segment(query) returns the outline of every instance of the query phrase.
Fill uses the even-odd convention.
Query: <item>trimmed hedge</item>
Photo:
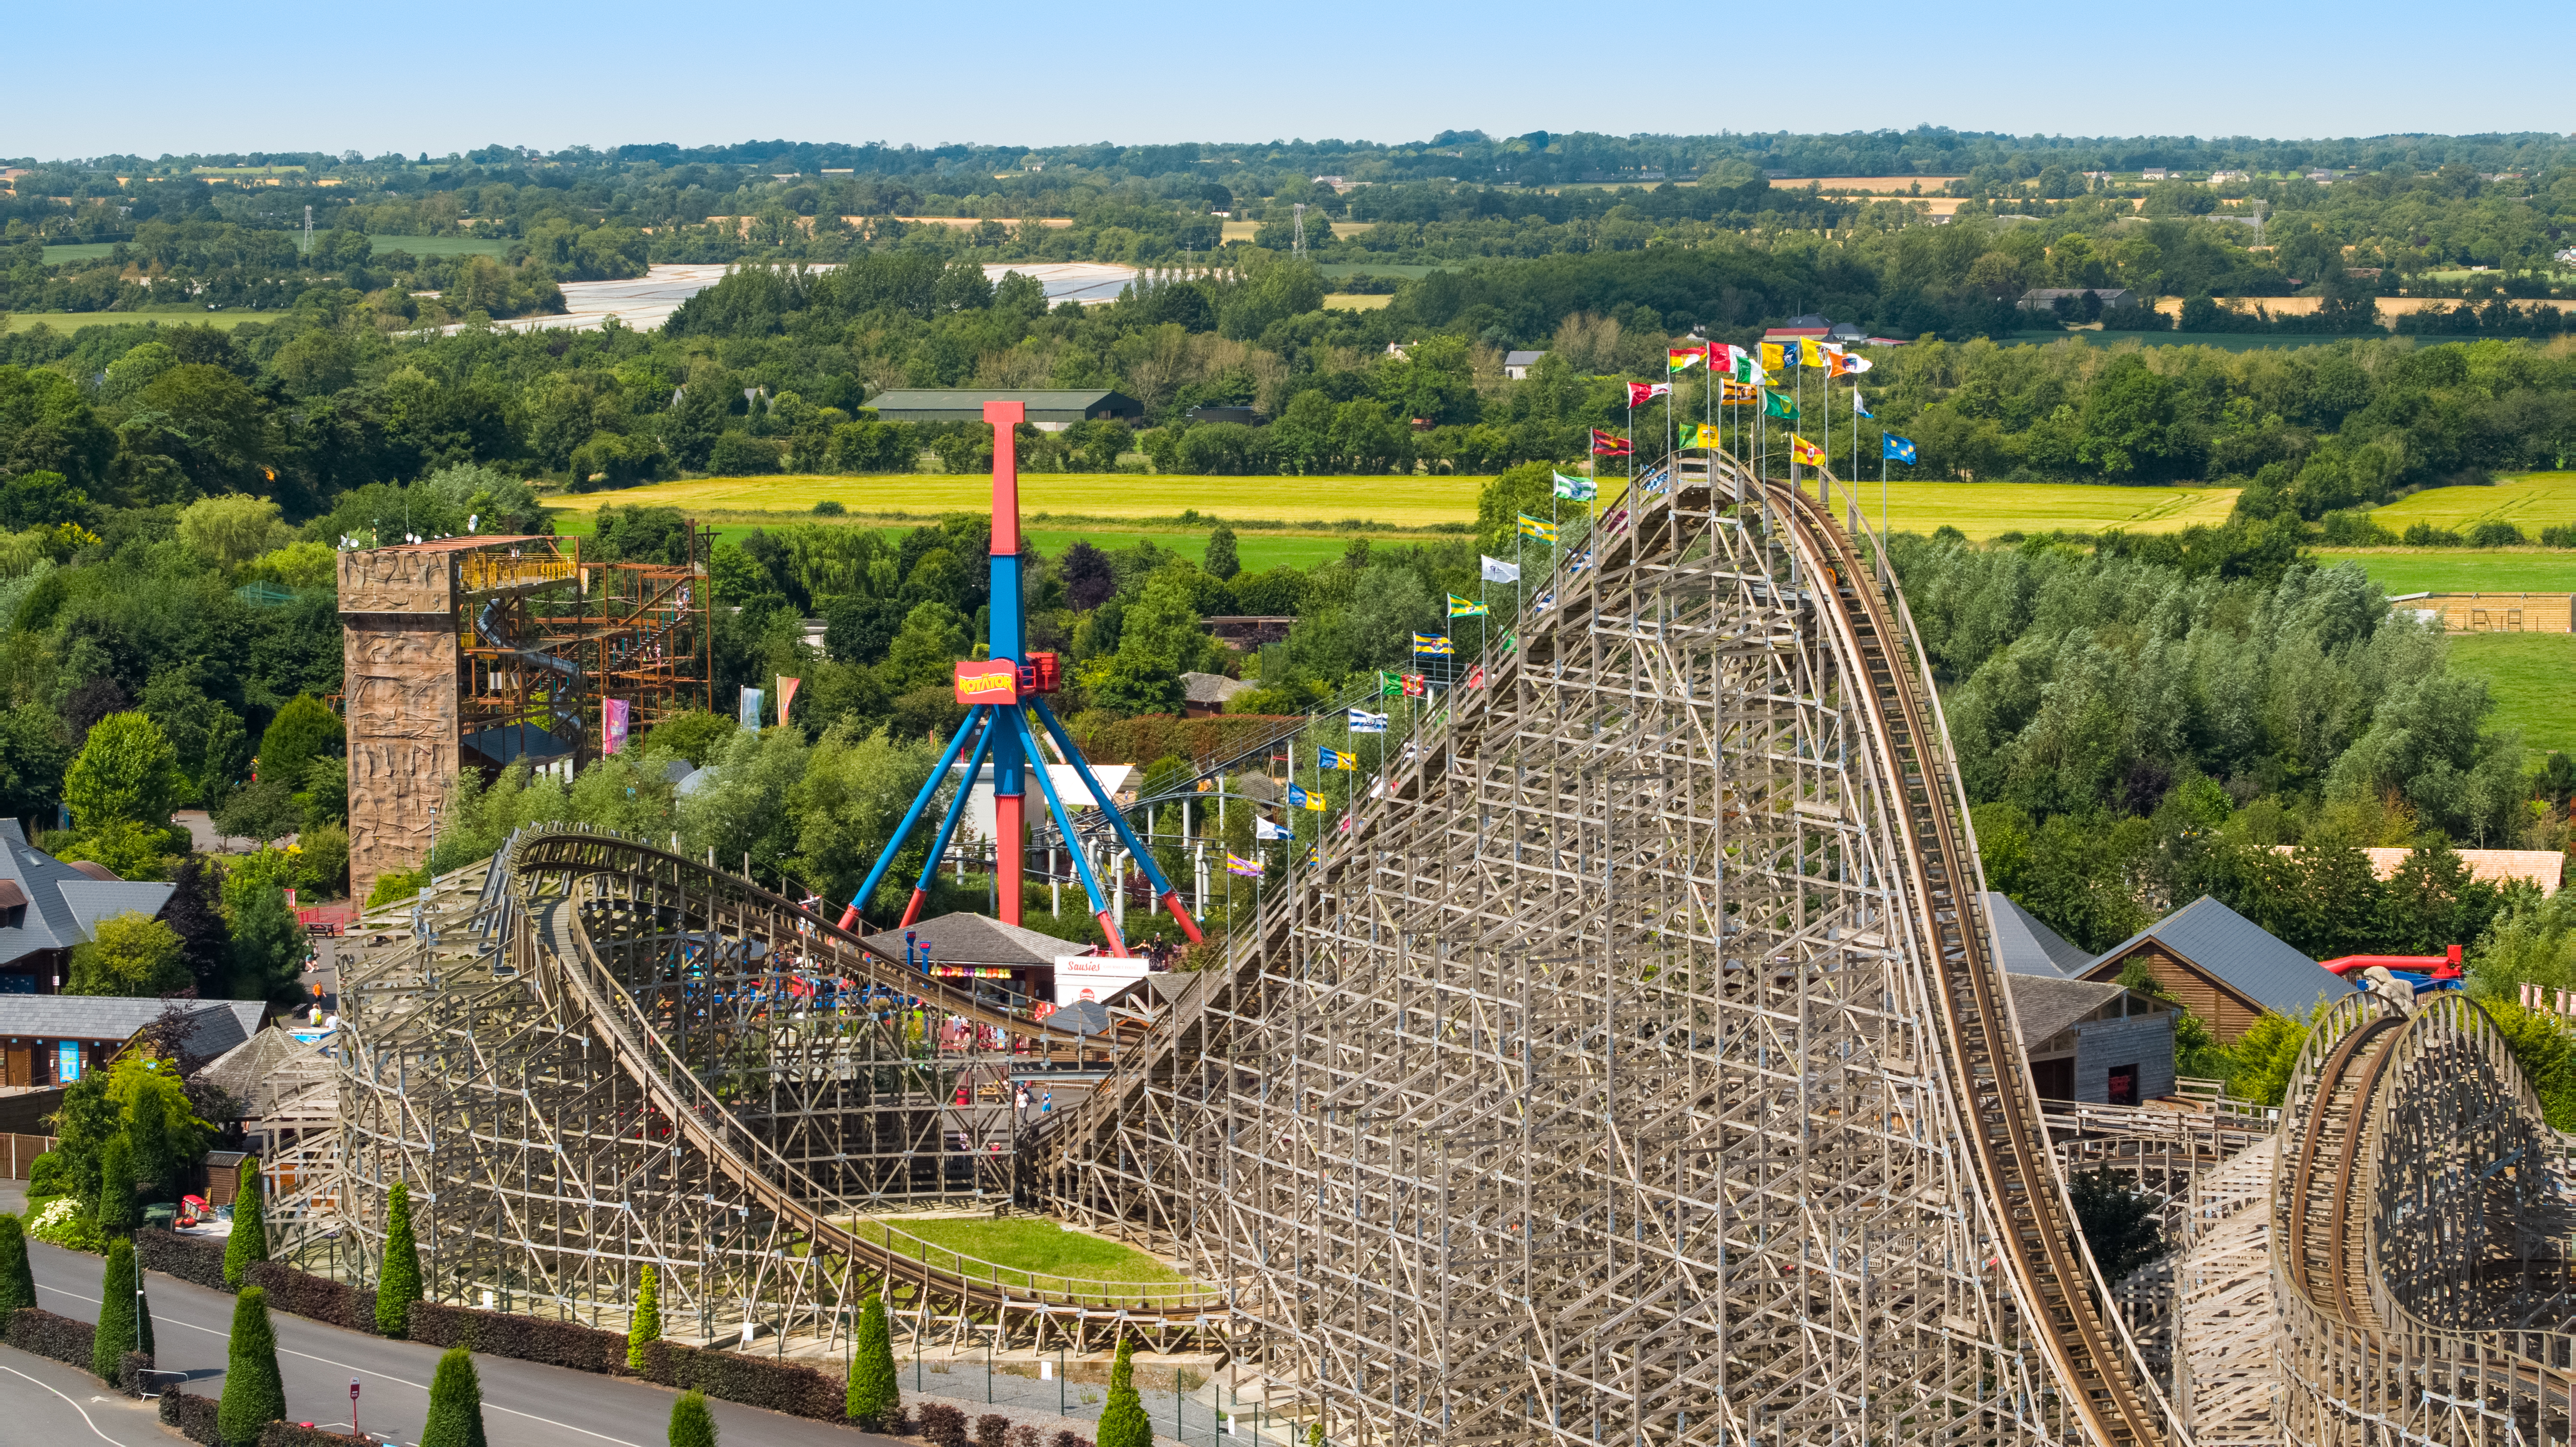
[[[968,1447],[967,1422],[965,1414],[955,1407],[933,1402],[918,1405],[915,1412],[919,1435],[934,1447]]]
[[[412,1302],[408,1317],[409,1339],[438,1348],[464,1347],[476,1353],[601,1374],[628,1374],[625,1364],[629,1345],[626,1336],[569,1322],[424,1302]]]
[[[206,1447],[221,1447],[218,1401],[211,1398],[191,1396],[175,1386],[163,1392],[159,1399],[159,1421],[190,1440]]]
[[[681,1390],[698,1389],[708,1396],[791,1415],[838,1423],[845,1421],[844,1384],[809,1367],[726,1352],[702,1350],[663,1340],[645,1344],[646,1378]]]
[[[22,1308],[10,1314],[4,1338],[9,1346],[80,1368],[85,1372],[90,1369],[95,1342],[95,1326],[37,1308]]]
[[[143,1374],[154,1369],[154,1356],[149,1353],[128,1351],[121,1354],[116,1385],[130,1396],[140,1397],[143,1393]]]
[[[188,1237],[156,1226],[138,1230],[133,1238],[137,1257],[145,1269],[161,1272],[187,1282],[230,1294],[234,1288],[224,1279],[225,1244],[219,1241]]]
[[[253,1262],[246,1274],[246,1284],[263,1288],[272,1309],[372,1335],[376,1334],[375,1291],[306,1273],[273,1261]]]

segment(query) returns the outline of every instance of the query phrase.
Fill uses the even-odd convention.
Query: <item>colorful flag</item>
[[[801,679],[783,676],[778,676],[779,697],[778,708],[780,726],[785,727],[789,720],[789,712],[794,697],[801,683]]]
[[[1759,349],[1759,368],[1765,372],[1780,370],[1793,363],[1789,360],[1787,351],[1782,343],[1762,342]],[[1794,348],[1795,343],[1789,343],[1788,348]]]
[[[1388,715],[1384,713],[1374,713],[1354,707],[1347,710],[1347,727],[1352,734],[1384,734],[1388,727]]]
[[[1721,404],[1730,405],[1758,403],[1761,395],[1760,388],[1749,381],[1741,383],[1728,379],[1721,384],[1719,400]]]
[[[1802,344],[1801,355],[1802,366],[1812,369],[1826,369],[1831,365],[1827,349],[1831,344],[1815,339],[1808,339]]]
[[[1882,454],[1885,459],[1912,465],[1916,460],[1916,446],[1911,440],[1891,434],[1883,434],[1882,439]]]
[[[1260,863],[1227,853],[1225,857],[1225,868],[1228,873],[1237,876],[1259,878],[1264,872]]]
[[[1381,697],[1397,696],[1403,692],[1401,681],[1396,674],[1385,672],[1379,672],[1379,692]]]
[[[1572,477],[1559,473],[1553,473],[1554,493],[1557,498],[1581,501],[1592,501],[1597,495],[1597,484],[1591,479]]]
[[[613,755],[619,753],[626,743],[629,733],[631,710],[630,701],[622,699],[604,699],[603,704],[603,755]]]
[[[1853,395],[1856,414],[1862,418],[1874,420],[1875,416],[1867,407],[1864,399],[1859,389],[1855,387]]]
[[[1688,424],[1681,428],[1680,447],[1716,450],[1722,446],[1719,429],[1705,424]]]
[[[1321,794],[1292,783],[1287,786],[1287,803],[1289,808],[1316,811],[1322,811],[1326,806]]]
[[[1293,839],[1293,832],[1287,825],[1273,822],[1256,814],[1255,819],[1256,839],[1262,841]]]
[[[1340,752],[1332,749],[1318,747],[1318,768],[1322,770],[1341,771],[1357,771],[1359,761],[1356,754]]]
[[[1796,401],[1791,395],[1773,391],[1764,393],[1763,415],[1769,417],[1795,421],[1800,416]]]
[[[1423,635],[1415,632],[1412,636],[1412,652],[1417,655],[1435,655],[1446,656],[1455,653],[1454,645],[1446,635]]]
[[[1840,376],[1865,373],[1872,369],[1873,363],[1867,359],[1838,349],[1831,356],[1831,375]]]
[[[1427,676],[1422,674],[1405,674],[1402,680],[1403,695],[1407,697],[1426,697],[1428,690]]]
[[[1626,456],[1630,454],[1631,445],[1628,439],[1596,428],[1591,430],[1591,450],[1594,455],[1605,456]]]
[[[1668,373],[1677,373],[1705,363],[1709,360],[1707,346],[1687,348],[1668,348]]]
[[[1557,541],[1558,529],[1555,524],[1536,519],[1525,514],[1518,514],[1518,528],[1521,535],[1552,543]]]
[[[1791,438],[1791,453],[1794,462],[1823,467],[1827,461],[1825,451],[1813,443],[1793,434]]]
[[[1670,384],[1656,384],[1628,383],[1627,388],[1627,405],[1631,408],[1643,405],[1657,397],[1669,396],[1672,390]]]
[[[1310,844],[1299,860],[1299,864],[1310,867],[1318,863],[1319,853],[1319,844]]]
[[[1453,618],[1479,616],[1486,616],[1489,610],[1486,604],[1464,598],[1454,594],[1447,594],[1448,616]]]
[[[1517,583],[1521,575],[1520,565],[1480,554],[1480,577],[1486,581],[1509,583]]]
[[[743,688],[740,695],[739,714],[739,726],[746,732],[757,733],[761,727],[762,689]]]
[[[1465,680],[1465,686],[1471,688],[1481,688],[1485,686],[1485,670],[1481,664],[1472,667]]]

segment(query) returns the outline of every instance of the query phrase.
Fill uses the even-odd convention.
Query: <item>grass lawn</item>
[[[256,311],[246,310],[212,312],[175,310],[146,312],[6,313],[5,329],[12,332],[31,330],[41,324],[69,334],[87,326],[156,323],[166,326],[203,325],[228,330],[247,322],[276,322],[288,314],[277,310]]]
[[[1210,523],[1227,518],[1327,524],[1353,518],[1411,528],[1473,520],[1479,490],[1488,479],[1480,476],[1348,477],[1209,477],[1022,473],[1019,481],[1023,520],[1042,528],[1050,512],[1084,520],[1130,518],[1169,521],[1199,510]],[[554,506],[584,512],[605,505],[675,506],[704,515],[726,511],[804,513],[821,499],[836,499],[855,512],[907,512],[926,516],[965,511],[989,511],[992,486],[988,475],[913,474],[866,476],[782,476],[696,479],[561,497]]]
[[[930,1243],[930,1265],[959,1271],[960,1257],[1001,1266],[1004,1285],[1033,1286],[1041,1290],[1068,1290],[1056,1277],[1142,1288],[1188,1288],[1194,1284],[1157,1260],[1120,1243],[1065,1229],[1049,1219],[1026,1217],[1005,1218],[938,1217],[858,1220],[856,1230],[870,1239],[886,1240],[886,1225]],[[989,1268],[965,1267],[989,1278]],[[952,1253],[943,1261],[941,1247]]]
[[[2232,352],[2325,344],[2352,338],[2328,335],[2283,335],[2159,332],[2114,332],[2088,330],[2065,332],[2023,332],[2011,334],[2011,342],[2041,345],[2070,338],[2091,346],[2106,347],[2132,341],[2151,346],[2199,345]]]
[[[1110,550],[1130,547],[1143,538],[1197,560],[1202,557],[1210,530],[1123,526],[1109,523],[1059,526],[1025,526],[1023,532],[1041,553],[1054,556],[1078,538]],[[1245,572],[1258,572],[1285,564],[1305,569],[1343,555],[1355,533],[1298,533],[1263,530],[1238,534],[1238,560]],[[718,543],[738,543],[754,529],[820,524],[857,527],[901,533],[922,525],[927,519],[901,521],[862,517],[820,517],[807,513],[718,513],[700,520],[713,525]],[[551,513],[559,536],[588,537],[595,531],[595,513],[557,509]],[[1379,547],[1426,541],[1441,534],[1364,534]]]
[[[2359,560],[2382,590],[2393,595],[2423,592],[2576,592],[2576,551],[2551,549],[2418,549],[2319,551],[2320,561]]]
[[[505,256],[510,246],[509,239],[466,236],[422,236],[376,235],[370,237],[373,255],[380,256],[389,251],[400,250],[417,257],[471,255]]]
[[[1325,278],[1336,278],[1358,276],[1397,276],[1416,279],[1445,268],[1432,264],[1407,264],[1372,262],[1319,263],[1317,270]]]
[[[42,258],[45,265],[53,265],[76,260],[84,261],[108,257],[118,243],[112,242],[53,244],[43,247]]]
[[[1387,308],[1393,299],[1391,294],[1337,293],[1327,293],[1323,300],[1323,306],[1328,309],[1341,309],[1361,311]]]
[[[2478,521],[2507,520],[2535,537],[2542,527],[2576,522],[2576,472],[2540,472],[2502,479],[2492,485],[2430,488],[2412,494],[2372,513],[2377,524],[2399,534],[2409,525],[2420,522],[2456,531]]]
[[[2494,727],[2520,729],[2526,748],[2534,751],[2535,761],[2552,749],[2576,753],[2576,711],[2567,708],[2567,680],[2576,674],[2576,634],[2494,633],[2452,636],[2450,662],[2455,670],[2487,679],[2496,707],[2488,722]]]

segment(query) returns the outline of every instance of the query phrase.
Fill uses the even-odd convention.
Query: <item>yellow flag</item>
[[[1697,448],[1715,450],[1721,447],[1719,429],[1705,424],[1687,424],[1682,430],[1680,446],[1687,448]]]
[[[1766,370],[1779,370],[1785,366],[1782,347],[1779,343],[1765,342],[1760,344],[1760,352],[1761,366]]]
[[[1824,450],[1812,442],[1793,434],[1791,439],[1793,460],[1799,463],[1820,466],[1825,465],[1827,459]]]

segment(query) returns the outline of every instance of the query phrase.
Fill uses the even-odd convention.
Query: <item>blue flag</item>
[[[1892,434],[1882,434],[1882,454],[1885,459],[1912,465],[1916,460],[1916,447],[1914,441]]]
[[[1857,415],[1861,418],[1875,420],[1875,415],[1866,407],[1865,400],[1856,385],[1853,394],[1854,405]]]
[[[1358,755],[1318,747],[1318,769],[1340,771],[1356,771],[1359,766]]]

